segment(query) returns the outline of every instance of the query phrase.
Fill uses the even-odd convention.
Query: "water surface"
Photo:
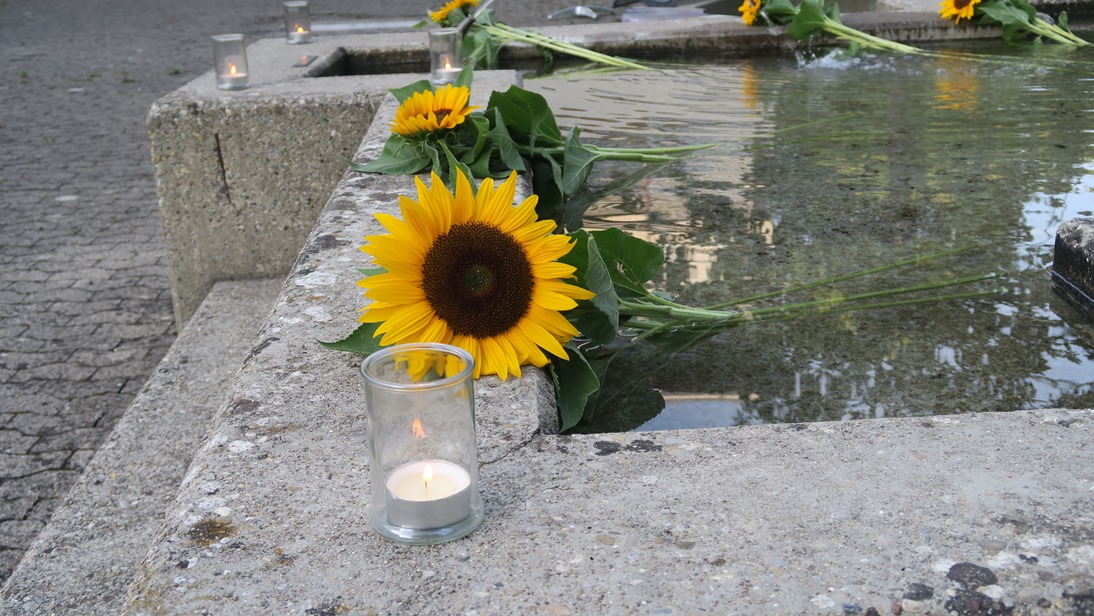
[[[1094,408],[1094,336],[1052,292],[1049,273],[1056,226],[1069,218],[1094,215],[1094,51],[980,49],[991,58],[862,56],[851,60],[766,57],[640,73],[591,74],[530,80],[525,85],[548,96],[562,127],[582,126],[584,140],[598,144],[649,146],[724,141],[732,145],[660,169],[623,192],[599,200],[584,219],[586,228],[617,226],[663,247],[668,262],[656,286],[690,305],[705,305],[975,242],[979,250],[927,266],[839,287],[843,293],[998,270],[1004,272],[1001,294],[992,298],[821,317],[738,329],[668,359],[640,346],[620,355],[601,399],[597,423],[586,430],[653,429],[925,415],[1051,407]],[[590,181],[595,189],[636,169],[621,164],[599,166]],[[649,388],[660,391],[668,405],[657,417],[658,401]]]

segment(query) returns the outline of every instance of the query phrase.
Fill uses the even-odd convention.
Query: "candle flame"
[[[431,464],[427,464],[423,470],[422,478],[426,488],[428,488],[428,483],[432,480],[433,476],[433,470]]]
[[[296,25],[296,32],[299,33],[304,33],[305,31],[305,29],[300,25]]]
[[[446,60],[445,64],[445,68],[446,70],[450,70],[453,68],[451,62],[447,60]]]
[[[426,435],[423,428],[420,418],[415,418],[412,423],[412,433],[416,439],[423,439]]]
[[[231,63],[230,62],[228,66],[229,68],[229,74],[233,76],[237,74],[237,68],[235,64]]]

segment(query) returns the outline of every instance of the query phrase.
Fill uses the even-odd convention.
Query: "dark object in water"
[[[1056,291],[1087,318],[1094,319],[1094,218],[1075,218],[1062,223],[1056,232],[1052,277]]]

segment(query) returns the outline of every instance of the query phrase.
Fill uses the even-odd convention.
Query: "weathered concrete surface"
[[[282,279],[217,283],[104,444],[88,464],[72,490],[0,591],[0,612],[7,614],[38,613],[117,614],[133,571],[161,526],[164,511],[171,501],[213,414],[219,409],[281,287]]]
[[[433,548],[404,548],[368,532],[363,420],[353,406],[329,403],[337,394],[348,401],[356,384],[348,364],[326,390],[304,387],[298,396],[224,422],[202,454],[208,465],[195,470],[152,561],[155,567],[124,613],[575,614],[808,614],[887,613],[894,602],[910,613],[1005,614],[1004,605],[1020,614],[1088,614],[1094,583],[1094,519],[1092,513],[1094,412],[1051,411],[618,435],[538,436],[497,461],[485,456],[480,470],[488,516],[479,530],[463,540]],[[199,507],[211,475],[221,493],[235,495],[231,515],[219,517]]]
[[[521,380],[476,382],[481,470],[487,517],[482,527],[466,539],[432,548],[406,548],[382,540],[369,531],[366,436],[357,358],[324,350],[315,342],[344,336],[362,299],[354,283],[368,258],[357,250],[363,236],[380,230],[370,213],[396,210],[398,194],[412,194],[408,178],[350,175],[339,185],[305,247],[226,406],[217,417],[127,597],[123,614],[284,613],[414,614],[670,614],[838,614],[888,611],[895,602],[912,614],[949,609],[959,614],[1002,613],[1003,605],[1029,614],[1072,614],[1094,588],[1094,411],[1053,411],[617,435],[551,436],[554,408],[544,373],[529,369]],[[361,161],[377,155],[387,132],[378,122],[357,155]],[[390,100],[378,117],[389,117],[396,107]]]
[[[1055,242],[1052,275],[1060,290],[1073,306],[1089,317],[1094,316],[1094,218],[1076,218],[1064,222],[1058,227]]]

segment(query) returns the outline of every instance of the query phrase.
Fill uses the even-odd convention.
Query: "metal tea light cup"
[[[396,542],[419,545],[440,543],[460,538],[472,532],[483,520],[483,507],[478,486],[478,465],[475,430],[473,377],[474,359],[463,349],[444,344],[420,343],[398,345],[383,349],[367,357],[360,366],[365,385],[370,460],[369,475],[371,489],[370,524],[379,535]]]
[[[217,35],[211,37],[213,49],[216,78],[216,84],[219,89],[232,90],[245,89],[249,86],[248,68],[244,36],[243,34],[234,33]]]
[[[431,68],[430,79],[431,84],[436,87],[442,85],[455,83],[463,67],[463,35],[458,28],[441,28],[429,30],[429,39],[430,61]]]
[[[291,0],[283,3],[285,29],[287,44],[299,44],[310,43],[312,39],[309,6],[307,0]]]

